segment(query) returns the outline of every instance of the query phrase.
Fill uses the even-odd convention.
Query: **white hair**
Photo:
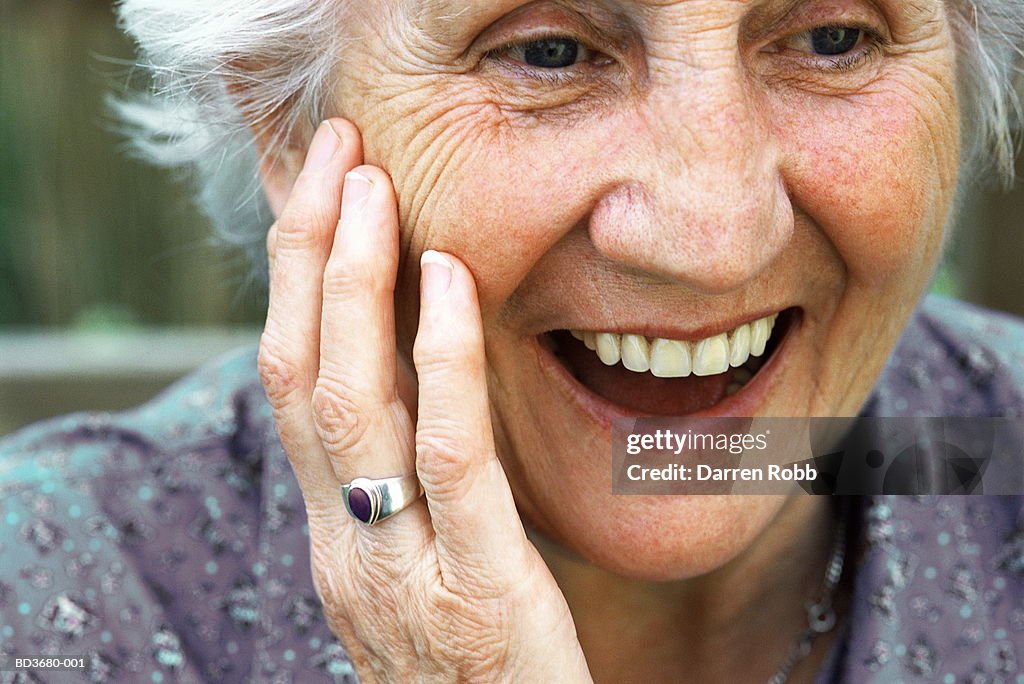
[[[138,154],[156,165],[185,171],[196,184],[198,206],[209,218],[220,240],[249,252],[260,275],[265,275],[265,235],[273,218],[259,184],[259,151],[254,141],[259,137],[265,157],[271,161],[298,135],[312,130],[325,117],[331,82],[344,41],[340,29],[344,19],[343,2],[303,0],[120,0],[116,7],[120,25],[139,45],[140,66],[150,79],[145,92],[111,98],[111,104],[123,122]]]
[[[966,183],[985,182],[985,171],[992,171],[1004,188],[1009,188],[1014,181],[1015,159],[1018,148],[1016,135],[1024,118],[1021,95],[1024,85],[1022,66],[1024,59],[1024,0],[947,0],[955,36],[959,47],[958,86],[962,109],[964,148],[962,169],[968,172],[962,179]]]
[[[117,7],[121,27],[138,43],[142,66],[151,79],[146,92],[134,98],[113,100],[116,110],[128,126],[137,151],[155,164],[190,171],[197,183],[198,205],[210,218],[221,240],[250,251],[258,267],[263,263],[264,235],[273,219],[259,186],[257,139],[270,162],[299,134],[308,133],[327,115],[332,82],[344,43],[344,0],[119,0]],[[946,0],[959,49],[958,76],[964,142],[961,186],[995,175],[1007,185],[1012,181],[1016,149],[1014,134],[1022,117],[1019,74],[1024,36],[1024,0]]]

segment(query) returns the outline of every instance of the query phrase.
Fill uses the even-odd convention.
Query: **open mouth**
[[[651,337],[629,332],[557,330],[541,334],[541,343],[576,382],[625,413],[640,415],[687,415],[711,409],[734,395],[742,394],[769,362],[787,336],[796,326],[799,310],[788,309],[742,324],[733,329],[704,338],[691,340]]]

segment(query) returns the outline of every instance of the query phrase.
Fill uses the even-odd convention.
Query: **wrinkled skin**
[[[592,673],[601,680],[639,671],[630,649],[643,649],[657,677],[769,677],[801,626],[801,605],[820,579],[829,543],[824,502],[812,498],[742,497],[612,497],[608,430],[564,394],[538,362],[537,335],[552,329],[612,330],[666,322],[685,332],[799,306],[803,318],[751,413],[778,416],[856,415],[934,269],[956,183],[959,145],[955,71],[956,52],[944,3],[885,0],[723,0],[562,2],[377,0],[352,6],[335,94],[335,110],[361,131],[361,148],[333,178],[362,161],[393,183],[398,212],[385,229],[397,232],[393,267],[396,338],[376,342],[399,351],[394,364],[409,416],[388,428],[411,444],[416,415],[413,342],[421,328],[419,254],[430,248],[456,256],[456,272],[475,285],[487,363],[477,375],[488,387],[490,421],[473,417],[471,430],[488,431],[518,507],[562,593],[545,576],[536,595],[557,597],[549,614],[561,615],[564,594]],[[550,34],[573,37],[596,52],[590,63],[555,76],[536,74],[502,46]],[[884,37],[884,45],[838,70],[794,36],[821,25],[862,25]],[[319,402],[299,393],[290,419],[278,391],[279,426],[305,410],[310,415],[360,409],[321,382]],[[279,216],[298,200],[288,195],[302,161],[292,161],[267,175],[266,192]],[[758,664],[723,656],[725,645],[770,653]],[[473,351],[452,336],[447,349],[453,374]],[[792,679],[809,679],[823,652],[818,646]],[[370,336],[369,329],[335,323],[333,335]],[[279,366],[273,345],[264,345],[263,366]],[[327,252],[297,268],[323,270]],[[466,412],[453,397],[447,424]],[[320,222],[338,220],[328,203]],[[344,449],[327,447],[328,458],[343,458]],[[320,337],[320,356],[334,340]]]

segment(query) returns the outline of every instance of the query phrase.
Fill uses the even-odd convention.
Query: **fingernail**
[[[370,195],[373,185],[369,179],[355,171],[350,171],[345,176],[342,199],[341,218],[343,222],[356,218],[361,214]]]
[[[312,140],[305,164],[307,169],[317,171],[326,167],[340,146],[340,139],[329,123],[323,121],[316,131]]]
[[[449,259],[438,251],[428,250],[422,253],[420,258],[421,272],[421,290],[425,301],[436,301],[445,295],[449,289],[453,273],[453,267]]]

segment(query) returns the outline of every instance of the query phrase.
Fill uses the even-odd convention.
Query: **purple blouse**
[[[0,440],[0,654],[85,656],[86,670],[75,672],[0,672],[0,681],[180,682],[259,681],[280,682],[357,681],[344,649],[327,628],[311,583],[304,506],[278,438],[255,368],[255,351],[248,348],[184,378],[143,407],[119,414],[86,414],[50,420]],[[877,497],[861,499],[855,524],[867,546],[855,572],[852,605],[817,682],[1024,682],[1024,498],[1015,496]],[[929,297],[919,307],[863,412],[875,416],[1021,416],[1024,411],[1024,323],[951,300]]]

